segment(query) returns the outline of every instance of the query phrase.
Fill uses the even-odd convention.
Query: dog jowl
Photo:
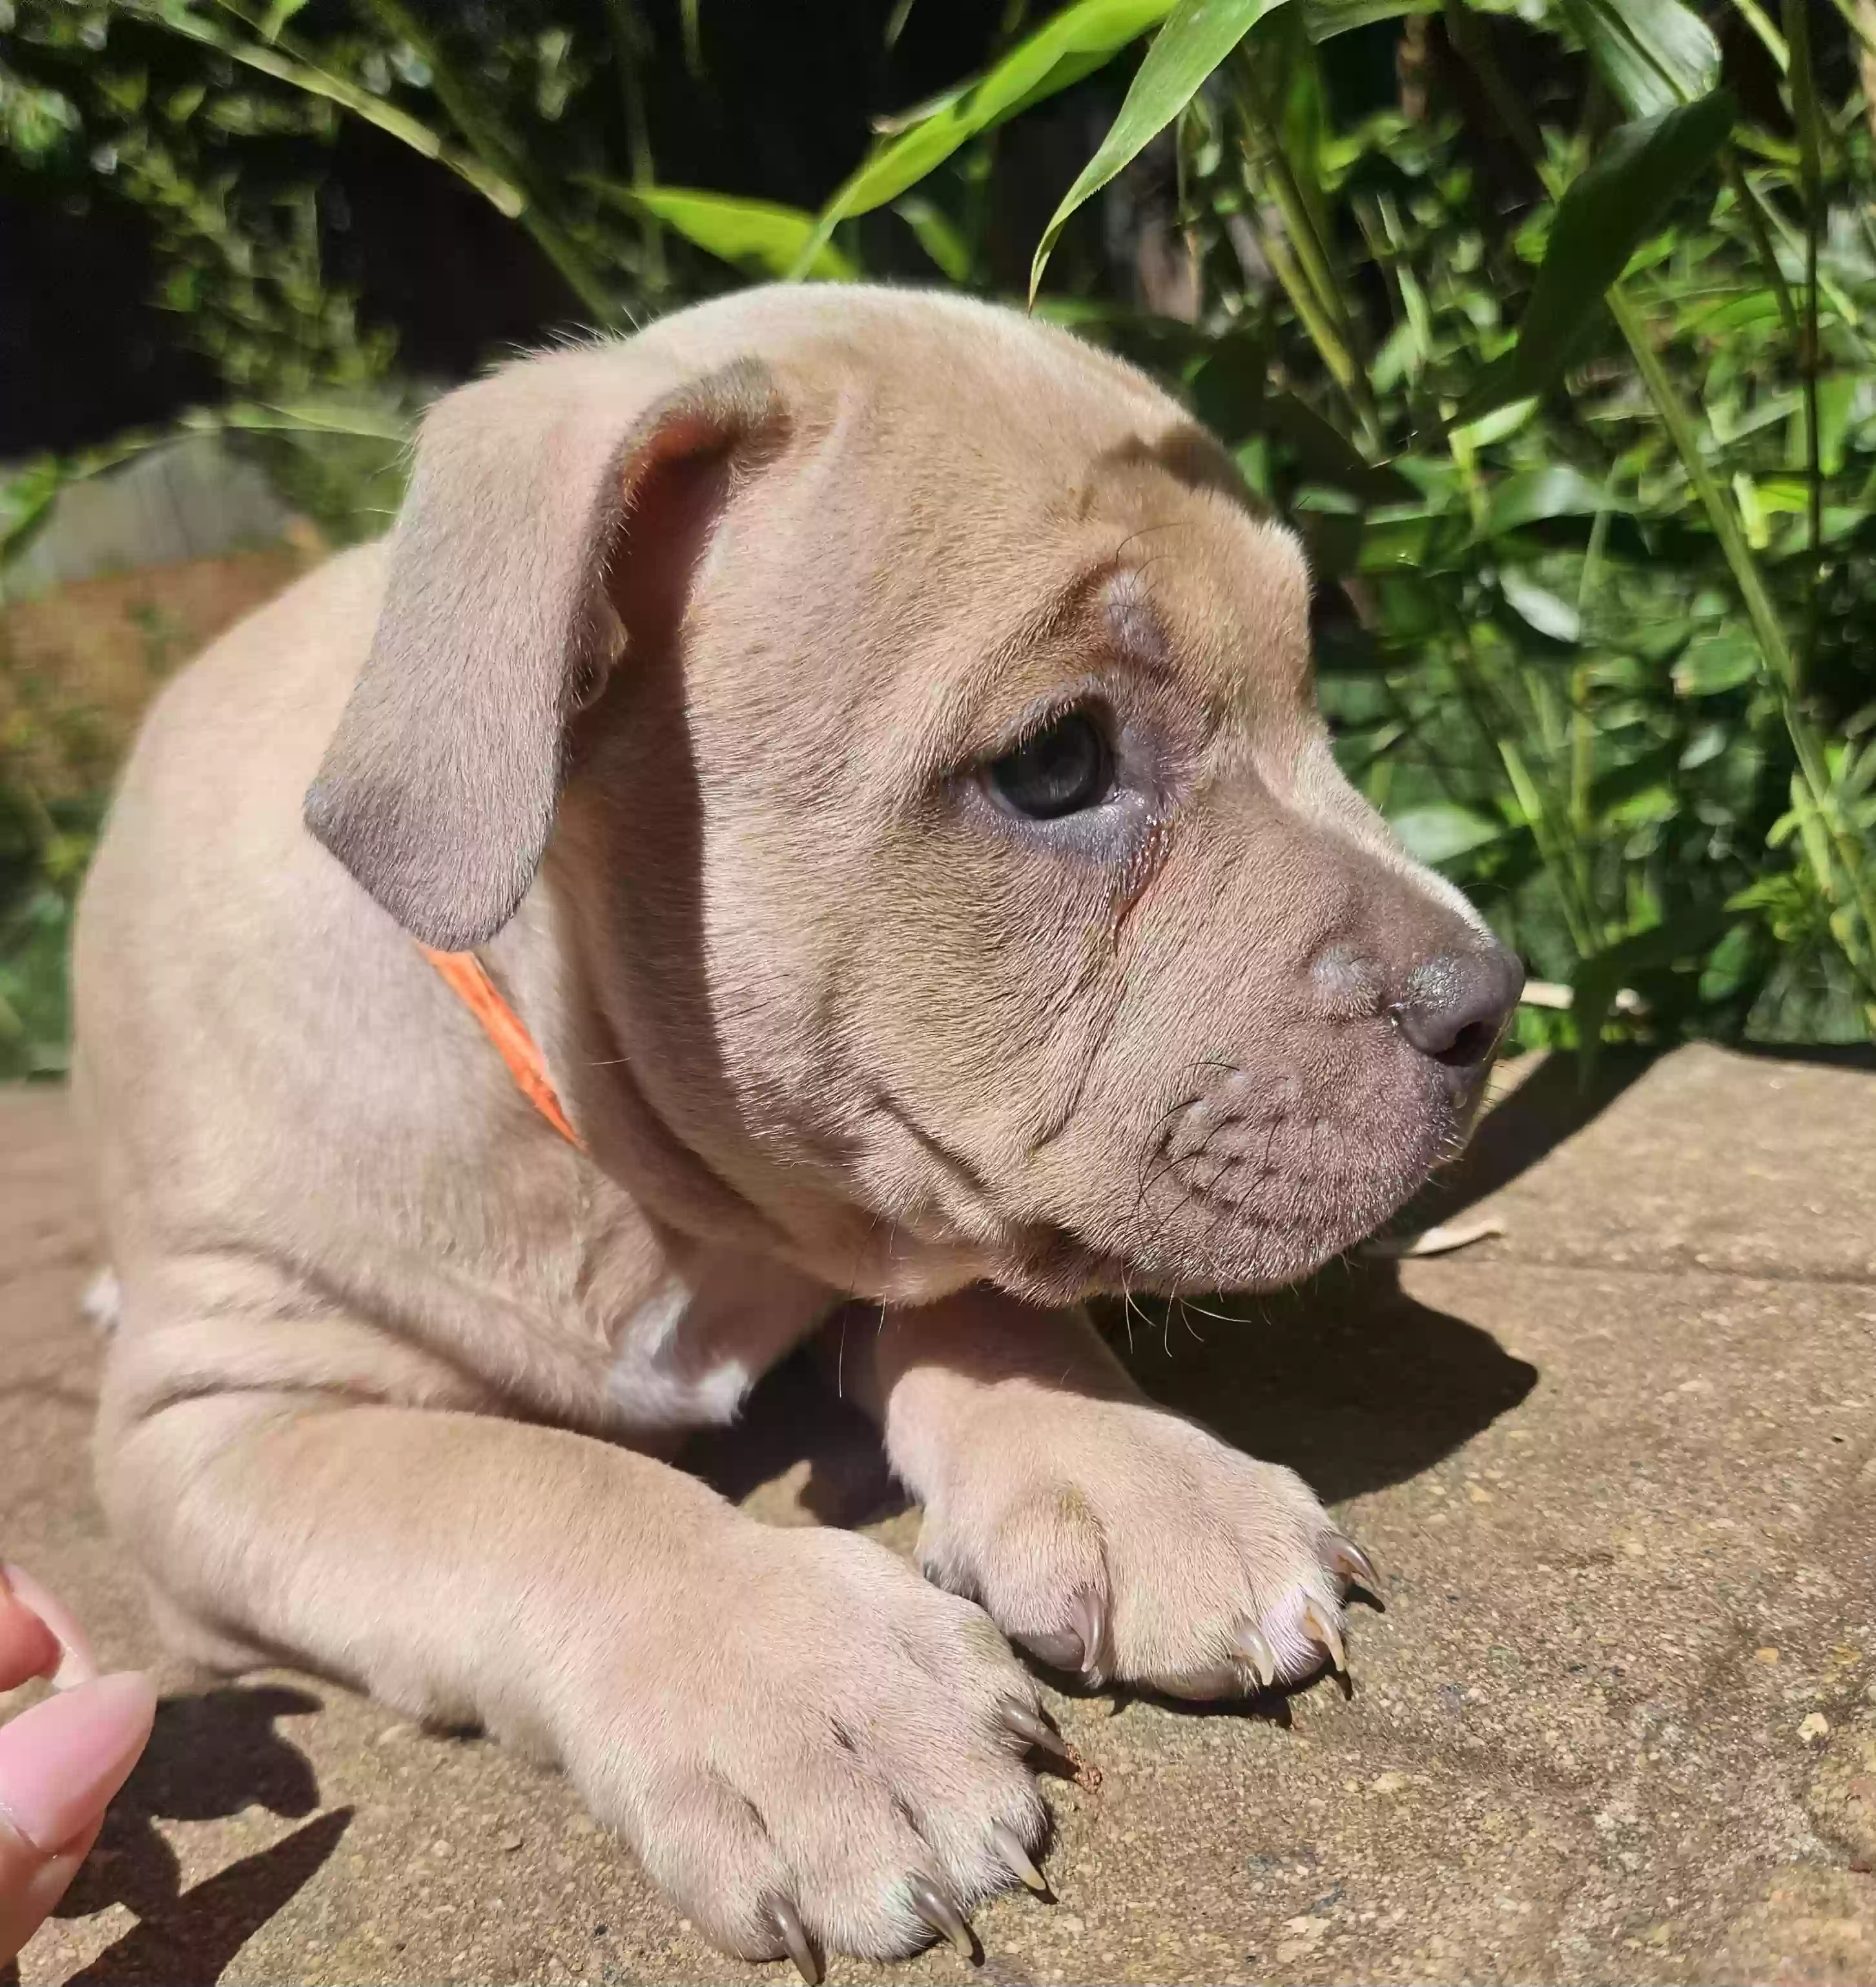
[[[133,756],[82,909],[78,961],[81,1068],[96,1119],[121,1311],[100,1417],[100,1484],[173,1640],[224,1667],[291,1658],[426,1718],[474,1722],[562,1764],[695,1923],[744,1956],[904,1953],[1030,1869],[1046,1820],[1028,1762],[1050,1734],[1018,1647],[1085,1677],[1209,1698],[1302,1677],[1341,1652],[1341,1600],[1365,1564],[1301,1482],[1145,1399],[1079,1307],[1098,1291],[1274,1287],[1368,1233],[1464,1132],[1520,975],[1460,898],[1409,860],[1335,770],[1312,697],[1304,565],[1290,535],[1255,513],[1223,451],[1142,376],[1063,335],[980,305],[881,291],[778,288],[700,306],[637,336],[514,365],[434,409],[392,538],[337,558],[221,642],[167,690]],[[764,1528],[661,1459],[687,1427],[730,1419],[756,1376],[818,1332],[923,1511],[919,1572],[862,1537]]]

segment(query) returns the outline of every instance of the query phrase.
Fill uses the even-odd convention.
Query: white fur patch
[[[754,1377],[746,1363],[736,1357],[718,1356],[707,1344],[710,1334],[690,1328],[700,1294],[683,1279],[673,1276],[635,1314],[619,1338],[617,1354],[606,1380],[609,1398],[625,1422],[639,1427],[664,1427],[721,1424],[734,1420]]]
[[[816,1326],[833,1302],[831,1293],[783,1267],[763,1260],[697,1248],[681,1257],[662,1284],[617,1328],[613,1337],[613,1361],[607,1377],[607,1394],[622,1429],[645,1430],[717,1425],[733,1421],[754,1381]]]
[[[122,1290],[116,1272],[108,1265],[100,1269],[86,1287],[79,1300],[79,1312],[100,1337],[106,1337],[115,1332],[122,1311]]]

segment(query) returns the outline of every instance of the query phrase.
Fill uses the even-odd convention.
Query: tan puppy
[[[393,538],[336,560],[221,642],[165,693],[132,761],[87,892],[79,939],[79,1026],[123,1302],[99,1435],[103,1496],[181,1647],[229,1665],[285,1659],[350,1679],[414,1717],[472,1722],[559,1760],[687,1914],[737,1953],[903,1953],[1023,1869],[1044,1820],[1024,1757],[1038,1699],[1004,1637],[1089,1674],[1202,1696],[1307,1675],[1334,1646],[1351,1552],[1304,1484],[1143,1400],[1075,1305],[1092,1291],[1274,1286],[1345,1248],[1396,1206],[1463,1124],[1519,977],[1455,893],[1411,863],[1334,768],[1311,693],[1305,568],[1291,538],[1253,515],[1227,457],[1142,376],[1064,336],[977,303],[858,288],[772,289],[687,311],[636,338],[520,363],[438,405]],[[849,1300],[841,1376],[879,1411],[892,1466],[923,1504],[925,1582],[879,1546],[838,1531],[765,1530],[646,1451],[734,1412],[752,1380]],[[535,1111],[414,943],[479,952],[540,1046],[584,1152]]]

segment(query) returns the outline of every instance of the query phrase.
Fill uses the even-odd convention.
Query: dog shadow
[[[1399,1262],[1351,1257],[1294,1288],[1270,1295],[1096,1305],[1096,1321],[1150,1398],[1200,1421],[1236,1446],[1296,1469],[1330,1503],[1404,1482],[1439,1463],[1526,1398],[1541,1377],[1534,1365],[1506,1351],[1487,1330],[1417,1300],[1403,1287]],[[737,1428],[697,1439],[683,1460],[727,1496],[791,1523],[864,1523],[905,1508],[870,1422],[833,1395],[810,1358],[799,1354],[764,1379]],[[1483,1118],[1462,1159],[1432,1179],[1392,1226],[1405,1232],[1454,1220],[1583,1130],[1645,1074],[1654,1059],[1645,1052],[1609,1051],[1587,1081],[1574,1058],[1547,1058]]]
[[[97,1843],[55,1912],[60,1919],[86,1917],[122,1903],[139,1921],[72,1977],[72,1987],[111,1987],[218,1979],[248,1939],[294,1897],[332,1854],[353,1819],[349,1808],[316,1815],[319,1793],[310,1762],[276,1727],[277,1719],[317,1712],[321,1700],[296,1688],[230,1685],[161,1701],[147,1752],[111,1805]],[[257,1806],[284,1820],[315,1817],[274,1844],[185,1889],[177,1855],[154,1825],[158,1820],[197,1821],[235,1816]],[[0,1987],[18,1979],[15,1972],[0,1965]]]

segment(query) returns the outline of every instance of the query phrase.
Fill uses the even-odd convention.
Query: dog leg
[[[934,1582],[977,1600],[1008,1635],[1055,1666],[1194,1698],[1227,1696],[1311,1674],[1327,1659],[1342,1668],[1341,1600],[1349,1582],[1373,1585],[1373,1570],[1293,1471],[1254,1460],[1142,1395],[1081,1311],[1038,1310],[981,1288],[923,1308],[850,1314],[841,1365],[881,1420],[892,1467],[925,1506],[919,1557]]]
[[[227,1320],[139,1334],[113,1372],[100,1455],[111,1516],[193,1642],[305,1666],[353,1682],[412,1717],[489,1732],[565,1765],[596,1815],[621,1834],[679,1908],[722,1946],[746,1958],[813,1957],[801,1938],[874,1958],[902,1955],[943,1931],[968,1942],[961,1914],[1025,1871],[1044,1817],[1024,1756],[1041,1734],[1036,1688],[991,1622],[976,1606],[932,1587],[882,1547],[842,1531],[764,1527],[675,1469],[586,1435],[458,1409],[360,1400],[360,1382],[214,1392],[199,1348],[231,1327]],[[363,1326],[295,1322],[290,1338],[357,1372]],[[258,1317],[238,1327],[251,1361],[271,1329]],[[189,1338],[193,1358],[163,1358],[163,1340]],[[387,1344],[383,1368],[420,1356]]]

